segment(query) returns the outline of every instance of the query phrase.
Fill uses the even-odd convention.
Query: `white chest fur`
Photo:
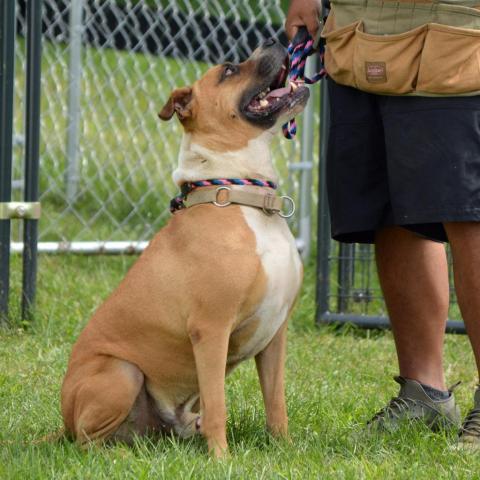
[[[235,356],[236,358],[229,358],[230,361],[238,360],[256,355],[265,348],[286,319],[292,307],[301,284],[302,272],[301,261],[292,235],[285,220],[277,215],[267,216],[259,209],[248,207],[241,207],[247,223],[254,233],[256,238],[256,252],[260,258],[267,277],[267,285],[266,294],[255,314],[255,318],[260,322],[254,334]]]

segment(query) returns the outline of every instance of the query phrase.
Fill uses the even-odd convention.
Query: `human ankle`
[[[435,401],[447,400],[451,396],[451,392],[448,390],[441,390],[425,384],[424,383],[420,383],[420,384],[425,392],[428,396],[429,398]]]

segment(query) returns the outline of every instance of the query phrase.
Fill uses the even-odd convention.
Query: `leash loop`
[[[288,77],[288,81],[302,81],[307,84],[311,85],[321,80],[326,77],[327,73],[324,67],[324,44],[321,40],[318,47],[318,54],[320,58],[321,66],[321,70],[311,78],[305,77],[305,69],[307,58],[315,52],[314,46],[314,41],[305,27],[300,27],[297,33],[288,47],[288,52],[290,59],[290,69]],[[297,130],[296,120],[293,118],[282,126],[284,136],[288,139],[292,139],[296,136]]]
[[[222,190],[230,192],[231,190],[231,188],[226,186],[221,186],[216,189],[216,200],[212,202],[215,206],[220,207],[225,207],[231,204],[231,202],[227,199],[224,203],[220,203],[218,202],[218,198],[219,194]],[[228,194],[228,198],[229,196],[231,194]]]

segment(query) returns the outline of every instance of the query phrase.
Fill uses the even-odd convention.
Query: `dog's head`
[[[289,84],[285,86],[288,72],[288,53],[275,39],[269,39],[244,62],[239,64],[228,63],[210,68],[205,75],[190,87],[185,87],[174,90],[158,116],[163,120],[169,120],[176,114],[186,131],[195,136],[197,142],[213,150],[222,150],[226,148],[232,150],[243,148],[249,140],[255,138],[265,131],[278,128],[289,119],[302,111],[309,97],[308,88],[303,85]]]

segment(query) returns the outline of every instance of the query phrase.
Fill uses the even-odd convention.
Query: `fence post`
[[[15,22],[15,0],[3,0],[1,7],[0,32],[0,151],[0,203],[11,201],[12,183],[12,154],[13,132],[13,104],[14,70]],[[0,218],[0,323],[6,322],[8,315],[9,287],[10,259],[10,218]]]
[[[321,81],[320,108],[320,134],[319,138],[320,146],[319,172],[318,187],[318,224],[317,247],[317,280],[316,303],[316,318],[317,322],[321,322],[324,315],[328,314],[329,306],[329,261],[331,240],[330,237],[330,224],[328,208],[328,202],[326,186],[326,163],[328,136],[329,120],[329,107],[327,85],[327,80]]]
[[[309,101],[303,113],[303,121],[301,151],[301,173],[299,189],[299,236],[303,243],[302,257],[306,259],[309,257],[311,249],[311,205],[312,183],[313,155],[313,141],[315,124],[314,119],[314,110],[315,106],[313,101]],[[317,56],[314,58],[310,57],[307,61],[305,75],[310,78],[316,73],[316,61]]]
[[[83,22],[83,4],[84,0],[73,0],[70,5],[70,50],[68,84],[68,110],[67,143],[66,148],[67,162],[65,174],[66,189],[66,193],[68,204],[71,205],[75,200],[78,187],[78,159],[79,137],[80,112],[82,59],[81,54],[82,44]]]
[[[337,312],[342,313],[348,311],[351,292],[351,288],[354,272],[355,244],[339,243],[339,252],[338,271],[337,275],[338,279],[337,294]]]
[[[40,137],[40,109],[41,87],[41,58],[42,36],[42,0],[28,0],[27,5],[27,51],[26,74],[26,122],[25,175],[24,202],[29,203],[38,201],[39,189],[39,159]],[[30,319],[34,308],[36,288],[37,262],[38,219],[24,219],[23,279],[22,288],[22,320]]]

